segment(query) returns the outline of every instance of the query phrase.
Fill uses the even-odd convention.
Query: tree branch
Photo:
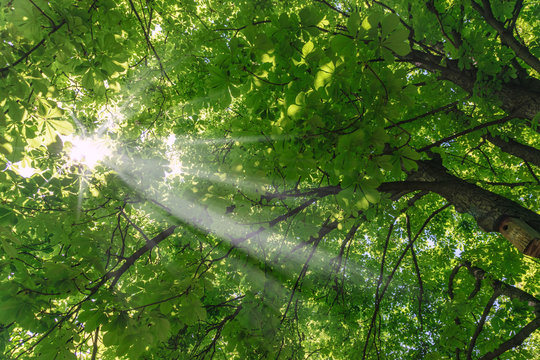
[[[299,206],[293,209],[285,214],[279,216],[272,220],[268,222],[269,226],[272,227],[274,226],[278,223],[286,219],[299,213],[309,206],[310,205],[315,203],[317,199],[309,199],[303,203]]]
[[[98,326],[95,331],[92,348],[92,351],[91,360],[96,360],[97,352],[98,352],[98,348],[99,334],[100,326]]]
[[[472,7],[479,13],[480,13],[487,23],[497,31],[500,36],[502,43],[506,45],[514,51],[516,55],[524,61],[535,70],[540,73],[540,60],[533,55],[526,46],[517,41],[512,34],[512,32],[504,28],[504,24],[497,20],[493,14],[489,0],[482,0],[483,7],[478,4],[475,0],[471,0]]]
[[[147,252],[151,250],[157,246],[160,242],[164,240],[171,235],[178,226],[174,225],[168,228],[157,235],[153,238],[148,241],[144,246],[140,248],[134,253],[130,257],[126,258],[124,264],[117,270],[106,275],[107,279],[114,278],[109,288],[113,288],[116,284],[121,276],[142,256]]]
[[[496,299],[501,295],[498,291],[494,291],[493,295],[490,298],[488,302],[485,307],[479,322],[478,323],[474,333],[470,341],[466,356],[466,360],[472,360],[472,353],[477,339],[479,335],[482,330],[486,320],[493,305]]]
[[[522,144],[510,138],[506,140],[499,136],[487,133],[484,137],[491,143],[499,148],[504,152],[513,155],[539,167],[540,167],[540,150],[530,146]]]
[[[436,210],[429,215],[411,241],[407,245],[401,254],[393,268],[390,274],[387,278],[384,286],[378,298],[376,298],[374,312],[370,324],[364,345],[362,359],[366,358],[368,344],[370,335],[376,320],[376,317],[379,311],[380,304],[396,272],[403,259],[409,250],[413,245],[425,228],[434,217],[451,205],[446,203],[445,205]],[[385,248],[387,247],[388,241],[392,230],[393,224],[389,232],[386,243]],[[380,276],[378,286],[380,286],[382,279]],[[383,270],[381,266],[381,275]]]
[[[337,221],[329,222],[330,218],[328,218],[323,225],[319,231],[316,237],[312,246],[312,249],[301,270],[297,278],[292,290],[285,310],[281,320],[281,324],[285,320],[286,316],[291,304],[293,298],[296,291],[299,286],[300,282],[305,276],[307,272],[309,264],[317,248],[319,243],[322,239],[325,236],[337,227],[338,223]]]
[[[0,68],[0,76],[6,76],[3,73],[14,67],[27,58],[36,50],[43,45],[48,38],[62,27],[67,22],[63,19],[59,24],[52,28],[52,29],[47,35],[47,36],[40,41],[29,50],[22,55],[21,57],[11,64],[3,68]]]
[[[458,100],[446,105],[439,107],[427,112],[417,116],[404,120],[398,122],[387,126],[386,125],[385,129],[389,129],[395,127],[415,121],[434,114],[447,110],[454,108],[457,104],[461,102],[462,101]]]
[[[532,333],[540,327],[540,317],[537,317],[529,323],[518,332],[511,338],[504,342],[495,350],[484,355],[478,360],[492,360],[503,354],[505,352],[522,344],[524,340],[528,338]]]
[[[519,345],[534,331],[540,327],[540,300],[536,298],[532,295],[520,289],[493,278],[482,269],[472,265],[469,261],[455,266],[449,278],[449,294],[451,299],[453,299],[453,281],[460,268],[466,267],[468,271],[475,279],[475,289],[473,293],[477,292],[478,283],[485,277],[493,289],[493,294],[486,305],[480,320],[471,339],[467,353],[467,360],[471,360],[475,343],[487,319],[489,312],[495,301],[499,296],[503,295],[512,299],[518,299],[529,304],[533,308],[536,318],[524,327],[511,338],[503,343],[495,350],[484,355],[480,360],[492,360],[499,356],[503,353]]]
[[[165,70],[160,57],[158,54],[151,41],[148,33],[146,29],[143,21],[140,17],[132,1],[133,0],[129,0],[130,6],[133,11],[134,12],[143,32],[146,41],[150,49],[151,49],[155,56],[158,62],[160,69],[162,73],[171,85],[175,85],[174,84],[170,78]]]
[[[448,58],[438,55],[413,49],[408,55],[399,57],[400,61],[408,62],[413,65],[438,75],[438,80],[448,80],[461,88],[469,94],[473,94],[475,87],[478,69],[474,68],[467,70],[461,68],[458,60]],[[497,90],[493,90],[493,94],[501,103],[500,107],[509,114],[513,114],[516,117],[532,120],[540,110],[540,103],[538,95],[538,79],[530,77],[523,80],[504,83],[502,87]],[[441,63],[445,63],[444,67]]]
[[[448,173],[441,163],[435,160],[429,161],[418,161],[419,171],[410,174],[407,181],[389,182],[380,185],[377,190],[391,194],[394,198],[416,190],[423,190],[436,193],[448,200],[458,212],[471,214],[482,229],[487,232],[500,232],[499,226],[504,218],[511,217],[520,219],[538,232],[540,232],[540,215],[533,211],[524,207],[512,200],[468,182]]]
[[[350,16],[350,15],[345,12],[338,9],[328,2],[329,1],[323,0],[315,0],[313,1],[318,2],[325,5],[334,11],[347,18]]]
[[[462,136],[482,129],[488,127],[505,123],[513,119],[515,116],[509,115],[502,118],[478,125],[472,128],[464,130],[452,135],[439,140],[416,151],[422,152],[426,151],[434,147],[436,147],[442,144],[450,141]]]
[[[414,249],[413,243],[413,239],[411,234],[410,219],[408,215],[406,217],[407,222],[406,223],[407,230],[407,234],[410,245],[410,249],[413,262],[415,268],[418,281],[419,290],[418,297],[418,317],[420,325],[420,332],[423,328],[422,309],[423,293],[424,293],[423,284],[421,276],[421,272],[419,267],[417,258]]]

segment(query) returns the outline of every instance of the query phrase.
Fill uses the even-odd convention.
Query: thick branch
[[[540,82],[534,78],[530,77],[525,80],[504,83],[499,90],[492,90],[494,95],[501,103],[501,108],[516,117],[532,120],[540,110],[540,97],[538,92],[540,87]],[[448,80],[460,87],[469,94],[473,94],[475,86],[477,70],[474,68],[470,70],[461,69],[457,60],[448,59],[441,56],[416,50],[412,50],[408,55],[400,57],[400,59],[432,73],[438,74],[438,78],[442,80]],[[443,62],[445,66],[441,65]]]
[[[540,317],[537,317],[529,323],[518,332],[511,338],[500,345],[497,349],[493,351],[488,353],[478,360],[491,360],[496,358],[505,352],[509,350],[522,344],[524,340],[528,338],[530,334],[536,330],[540,327]]]
[[[540,234],[540,215],[507,198],[484,189],[474,184],[469,183],[453,175],[449,174],[439,160],[418,161],[419,170],[409,175],[407,181],[382,183],[377,190],[391,194],[394,198],[397,195],[401,196],[407,193],[417,190],[422,190],[436,193],[448,200],[458,212],[471,214],[482,229],[488,232],[500,232],[499,225],[507,218],[518,218]],[[535,251],[530,253],[525,249],[525,254],[537,257],[538,255]]]
[[[501,149],[502,151],[520,158],[530,163],[540,167],[540,150],[530,146],[524,145],[510,138],[506,140],[498,136],[494,136],[488,133],[485,136],[486,139],[493,144]]]
[[[417,190],[424,190],[437,193],[453,204],[458,212],[467,212],[474,216],[478,223],[487,232],[498,232],[498,227],[503,216],[513,216],[521,219],[540,232],[540,215],[523,207],[517,203],[507,198],[479,187],[448,173],[439,160],[418,161],[419,170],[411,174],[406,181],[382,183],[377,190],[392,194],[402,192],[411,192]]]
[[[540,73],[540,60],[530,53],[528,48],[516,40],[512,34],[512,32],[505,29],[504,24],[497,20],[493,14],[489,0],[482,0],[483,8],[473,0],[471,0],[472,7],[482,15],[488,24],[496,30],[500,36],[502,43],[506,45],[514,51],[516,55],[538,72]]]

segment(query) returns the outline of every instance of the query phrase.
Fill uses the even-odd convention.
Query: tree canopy
[[[0,262],[0,358],[11,359],[534,359],[540,352],[540,269],[540,149],[540,2],[533,0],[175,0],[0,0]]]

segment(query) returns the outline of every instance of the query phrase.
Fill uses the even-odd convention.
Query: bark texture
[[[500,148],[502,151],[520,158],[530,163],[540,167],[540,150],[520,143],[510,138],[505,140],[499,136],[494,136],[489,134],[484,135],[486,139],[494,145]]]
[[[484,189],[448,173],[439,159],[424,161],[418,161],[419,170],[409,175],[407,181],[384,183],[378,189],[394,196],[417,190],[423,190],[436,193],[448,200],[458,212],[471,214],[482,229],[488,232],[499,232],[499,228],[502,221],[509,217],[517,218],[523,221],[536,231],[540,233],[540,215],[507,198]]]
[[[500,101],[500,107],[509,114],[511,114],[516,117],[532,120],[540,110],[540,80],[530,77],[526,79],[517,79],[510,82],[504,83],[497,89],[484,89],[489,92]],[[460,68],[457,61],[444,58],[440,56],[416,50],[412,50],[408,55],[401,57],[402,60],[433,73],[437,73],[440,79],[450,81],[463,89],[470,94],[474,94],[477,78],[477,70],[474,68],[469,70]]]

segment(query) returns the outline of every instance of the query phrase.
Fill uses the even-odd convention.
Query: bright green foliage
[[[515,202],[515,207],[540,212],[538,113],[540,109],[540,5],[538,1],[454,0],[409,1],[395,0],[239,0],[116,1],[110,0],[0,0],[0,167],[0,354],[1,359],[483,359],[540,315],[538,261],[521,253],[493,229],[480,228],[485,209],[471,197],[464,205],[453,198],[469,183]],[[533,359],[540,351],[540,336],[532,331],[502,354],[499,359]],[[437,160],[444,172],[462,180],[449,195],[437,176],[424,173],[428,159]],[[519,155],[498,141],[523,146]],[[494,290],[497,296],[479,327]],[[522,214],[509,206],[500,213]],[[483,268],[481,284],[474,278]],[[539,222],[528,224],[540,233]]]

